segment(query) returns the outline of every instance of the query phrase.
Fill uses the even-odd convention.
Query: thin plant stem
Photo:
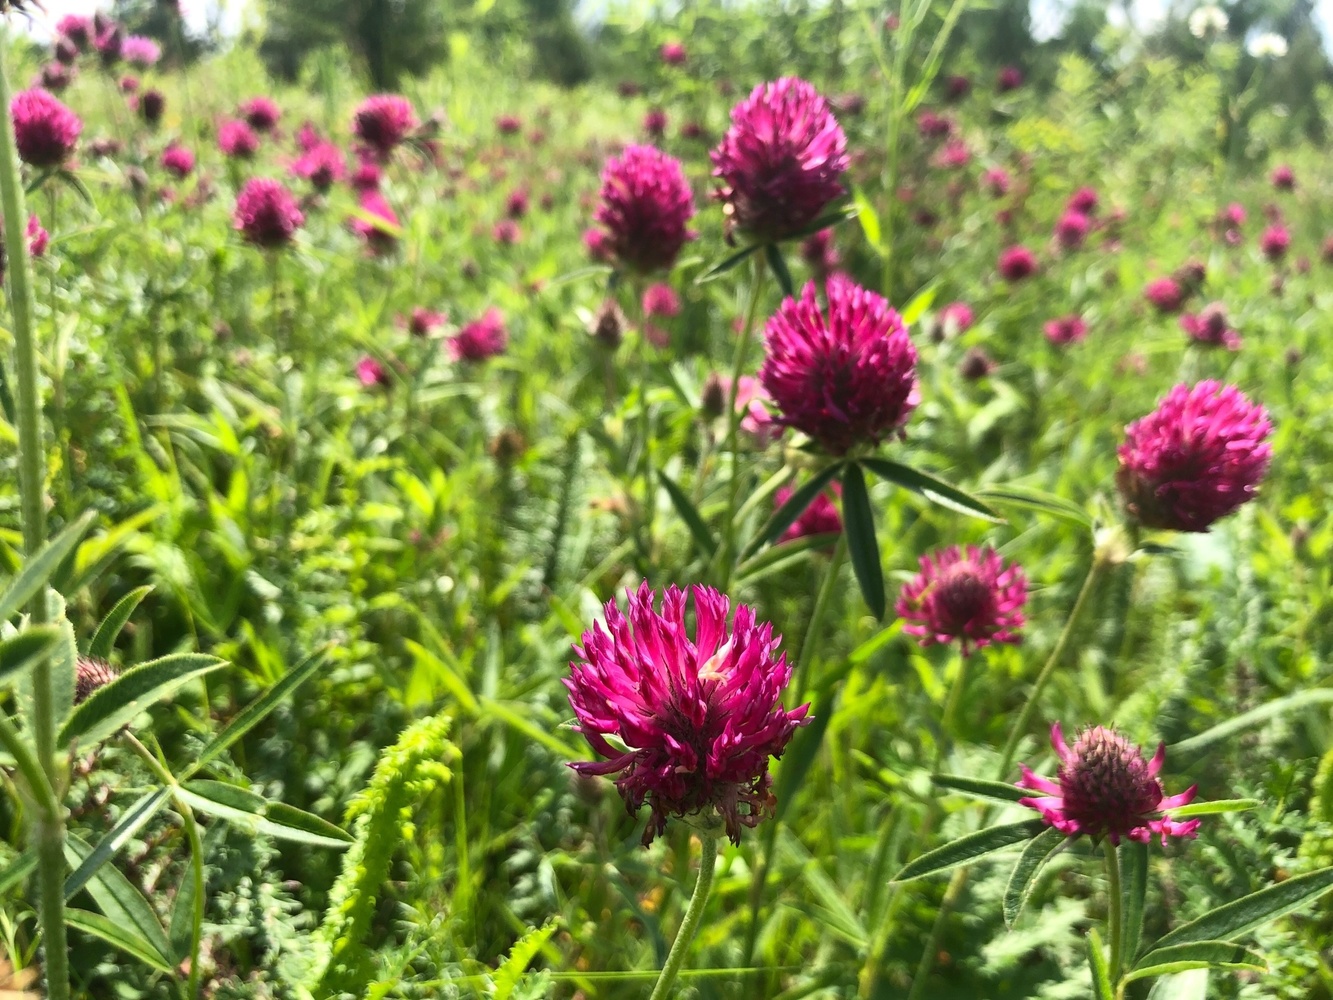
[[[680,972],[689,949],[696,933],[710,894],[718,855],[718,840],[714,833],[701,834],[702,846],[699,870],[692,895],[674,942],[649,1000],[665,1000]]]
[[[1103,846],[1108,887],[1108,932],[1110,947],[1110,961],[1109,970],[1112,983],[1119,983],[1121,976],[1124,923],[1120,867],[1116,848],[1107,841]]]
[[[41,422],[31,269],[25,233],[27,214],[12,121],[9,115],[0,131],[0,205],[3,209],[15,353],[22,527],[25,551],[30,555],[38,551],[46,541],[44,494],[46,465]],[[45,976],[48,1000],[67,1000],[69,993],[68,951],[64,920],[65,826],[63,810],[53,794],[52,800],[32,825],[37,847],[41,926],[45,948]],[[55,751],[55,714],[50,660],[44,657],[33,667],[33,736],[37,760],[51,789],[58,788],[60,767]],[[0,40],[0,108],[9,109],[11,98],[8,76],[8,37]],[[48,621],[46,587],[39,589],[29,607],[30,620],[36,625]]]

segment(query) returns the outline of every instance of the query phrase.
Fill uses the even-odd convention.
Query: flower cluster
[[[918,637],[922,647],[958,641],[964,656],[991,643],[1019,643],[1028,584],[1022,569],[1015,564],[1006,564],[1000,555],[989,548],[951,546],[920,558],[920,573],[902,588],[895,611],[905,621],[904,632]]]
[[[629,270],[644,274],[671,268],[682,246],[697,235],[686,225],[695,213],[693,196],[679,161],[651,146],[631,145],[620,156],[609,159],[603,172],[599,203],[594,218],[606,231],[605,252]]]

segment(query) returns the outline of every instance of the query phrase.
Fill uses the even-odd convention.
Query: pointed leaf
[[[1251,969],[1261,971],[1267,966],[1262,955],[1240,944],[1223,941],[1199,941],[1192,943],[1154,950],[1143,957],[1125,977],[1126,981],[1131,981],[1176,973],[1198,968],[1219,967],[1230,969]]]
[[[104,915],[139,942],[138,946],[146,950],[167,966],[173,965],[171,946],[157,917],[145,896],[114,865],[104,865],[93,874],[85,887]],[[93,848],[75,834],[69,832],[66,843],[66,857],[69,862],[80,864],[93,854]]]
[[[171,696],[187,684],[225,665],[226,661],[208,655],[183,653],[171,655],[135,666],[96,691],[71,713],[58,738],[61,746],[67,746],[76,741],[85,746],[97,743],[116,732],[155,703]]]
[[[765,248],[765,257],[785,297],[795,297],[794,283],[780,248],[777,244],[767,244]]]
[[[1174,758],[1178,754],[1197,752],[1246,729],[1294,711],[1317,705],[1333,702],[1333,688],[1313,688],[1273,701],[1244,713],[1168,748],[1168,755]]]
[[[891,881],[897,882],[908,881],[947,870],[997,851],[1031,839],[1041,834],[1047,828],[1042,820],[1036,819],[997,826],[974,832],[919,856],[903,868]]]
[[[881,558],[875,534],[874,516],[862,471],[859,465],[852,463],[844,468],[842,477],[843,493],[842,498],[844,529],[853,569],[865,601],[875,620],[883,619],[886,608],[886,601]]]
[[[132,590],[120,599],[99,625],[88,647],[88,655],[101,660],[109,660],[117,638],[138,605],[153,590],[152,586],[142,586]]]
[[[931,306],[937,294],[937,286],[932,284],[925,287],[914,296],[903,309],[901,317],[904,325],[910,326],[918,321]]]
[[[1003,911],[1006,925],[1011,927],[1017,919],[1030,894],[1041,868],[1066,845],[1068,838],[1056,828],[1049,827],[1026,845],[1015,866],[1006,887],[1003,902]]]
[[[861,463],[868,469],[881,477],[922,496],[936,504],[966,515],[997,523],[1004,523],[1004,519],[983,502],[944,481],[901,464],[885,459],[872,457],[862,459]]]
[[[677,511],[685,522],[693,537],[696,545],[702,555],[709,557],[715,553],[718,544],[704,520],[687,494],[663,471],[659,470],[658,475],[661,482]]]
[[[1149,848],[1147,844],[1127,839],[1119,846],[1119,858],[1123,887],[1123,954],[1131,963],[1138,952],[1141,941],[1144,917],[1149,863]]]
[[[0,896],[7,894],[11,889],[25,881],[32,872],[36,870],[37,860],[35,849],[31,848],[15,858],[0,874]]]
[[[1258,799],[1248,798],[1244,799],[1216,800],[1192,803],[1171,809],[1170,815],[1173,819],[1206,816],[1225,813],[1248,811],[1259,807],[1262,803]]]
[[[777,509],[742,553],[742,559],[749,559],[764,545],[780,537],[810,505],[842,468],[842,462],[836,462],[821,470],[799,488]]]
[[[823,551],[833,548],[839,539],[839,533],[829,532],[808,535],[782,542],[747,560],[737,567],[734,578],[737,585],[755,582],[777,572],[787,571],[809,560],[810,551]]]
[[[323,847],[344,848],[354,839],[336,826],[316,816],[280,802],[275,802],[241,787],[222,782],[202,779],[188,782],[176,791],[194,810],[232,822],[249,831],[264,833],[277,838]]]
[[[879,216],[872,203],[862,188],[858,187],[853,189],[853,202],[857,210],[857,216],[867,242],[877,254],[882,255],[883,251],[881,244],[882,230]]]
[[[974,492],[974,498],[1001,506],[1015,507],[1066,521],[1090,531],[1093,525],[1092,518],[1082,507],[1057,495],[1025,486],[1010,484],[1011,485],[983,487]]]
[[[1333,887],[1333,866],[1288,879],[1215,909],[1165,935],[1154,944],[1153,950],[1200,941],[1227,940],[1306,905]]]
[[[1207,1000],[1209,977],[1208,969],[1190,971],[1164,976],[1158,979],[1149,994],[1148,1000]]]
[[[20,673],[39,660],[48,655],[63,638],[63,632],[57,625],[45,625],[29,626],[10,638],[0,642],[0,681],[8,680],[13,675]]]
[[[137,933],[135,929],[95,912],[68,907],[65,911],[65,923],[70,927],[98,938],[154,969],[166,973],[172,972],[173,966],[149,941]]]
[[[1022,788],[1008,783],[964,776],[933,774],[930,780],[935,784],[979,799],[1012,803],[1016,803],[1032,794],[1031,790]]]
[[[714,280],[723,274],[733,269],[761,248],[763,244],[750,244],[729,255],[707,269],[695,279],[695,284],[702,284]]]
[[[1101,938],[1096,929],[1089,929],[1086,939],[1086,946],[1095,1000],[1114,1000],[1106,957]]]
[[[42,588],[72,551],[95,517],[95,512],[88,512],[65,528],[44,547],[27,560],[0,597],[0,620],[8,620]]]
[[[129,842],[139,830],[165,806],[169,798],[167,789],[163,788],[145,794],[130,808],[104,837],[65,882],[64,891],[67,900],[85,886],[89,880]]]

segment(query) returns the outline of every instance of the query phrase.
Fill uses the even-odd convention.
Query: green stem
[[[711,890],[718,853],[718,839],[713,833],[701,834],[702,844],[700,866],[693,892],[682,922],[663,969],[648,1000],[665,1000],[681,969],[705,909]]]
[[[1123,939],[1124,933],[1123,902],[1120,868],[1117,849],[1108,842],[1103,844],[1103,848],[1108,886],[1108,933],[1110,945],[1110,960],[1109,971],[1111,983],[1119,983],[1121,976]]]
[[[969,656],[960,655],[956,674],[948,694],[941,719],[941,740],[935,768],[937,771],[950,744],[955,724],[956,716],[965,686]]]
[[[45,544],[45,452],[42,434],[31,272],[25,233],[27,214],[12,122],[8,115],[0,134],[0,207],[3,211],[15,350],[22,525],[25,550],[30,556]],[[34,822],[33,833],[37,841],[41,925],[44,940],[47,995],[50,1000],[68,1000],[69,975],[63,900],[65,827],[63,813],[57,801],[54,808]],[[55,752],[55,717],[50,660],[45,657],[33,667],[33,736],[37,760],[51,789],[60,787],[59,768]],[[8,80],[8,39],[0,39],[0,108],[9,109],[11,98]],[[43,586],[29,605],[30,620],[36,625],[48,621],[47,594]]]
[[[798,657],[794,675],[794,705],[801,705],[807,690],[808,674],[813,657],[813,651],[819,642],[819,630],[832,598],[842,566],[846,559],[848,547],[845,533],[841,533],[829,563],[809,621]]]
[[[921,957],[907,1000],[919,1000],[924,991],[942,942],[943,935],[949,916],[965,888],[969,872],[967,866],[956,870],[943,898],[928,940]]]

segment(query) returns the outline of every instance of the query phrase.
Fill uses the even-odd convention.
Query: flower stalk
[[[703,833],[700,866],[690,901],[665,964],[648,1000],[665,1000],[679,974],[706,907],[711,891],[718,853],[718,839],[715,833]]]

